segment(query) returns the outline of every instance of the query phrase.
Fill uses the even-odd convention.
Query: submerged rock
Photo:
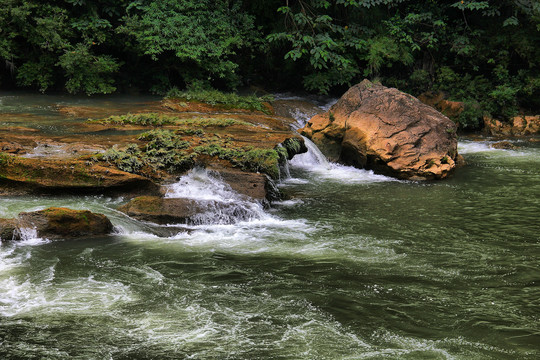
[[[445,178],[455,169],[458,158],[457,147],[456,125],[449,119],[431,107],[422,103],[417,99],[396,89],[374,84],[366,79],[347,91],[328,112],[314,116],[300,132],[312,140],[331,161],[337,161],[361,168],[372,169],[376,172],[404,179],[424,180]]]
[[[26,212],[20,213],[16,219],[0,219],[0,239],[3,241],[21,240],[24,229],[30,229],[35,230],[37,237],[42,237],[50,239],[61,239],[81,237],[90,237],[110,234],[113,230],[113,226],[109,219],[104,215],[91,212],[87,210],[74,210],[67,208],[62,208],[53,207],[43,210],[31,212]]]
[[[244,203],[241,201],[229,201],[225,202],[210,200],[197,200],[186,198],[164,198],[153,196],[142,196],[133,199],[129,202],[117,209],[127,215],[138,220],[152,222],[158,224],[185,224],[189,225],[206,224],[228,224],[249,219],[253,215],[248,202]]]
[[[133,218],[138,220],[147,221],[159,224],[185,224],[192,217],[203,210],[197,201],[190,199],[168,198],[163,198],[155,196],[141,196],[133,199],[125,205],[121,206],[118,210]]]
[[[17,220],[15,219],[0,219],[0,241],[20,240],[20,234]]]
[[[38,237],[43,237],[51,239],[62,238],[89,237],[109,234],[113,230],[113,226],[109,219],[103,214],[98,214],[85,210],[75,210],[64,208],[51,207],[47,209],[33,212],[24,212],[19,214],[18,219],[18,224],[20,228],[27,228],[36,229]]]
[[[499,141],[501,142],[493,143],[491,146],[492,148],[499,149],[514,150],[519,148],[519,146],[517,146],[508,141]]]

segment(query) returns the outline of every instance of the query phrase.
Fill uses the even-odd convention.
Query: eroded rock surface
[[[51,239],[66,239],[80,237],[90,237],[106,235],[111,233],[113,229],[113,225],[105,215],[97,214],[87,210],[74,210],[67,208],[50,207],[52,208],[31,212],[26,212],[20,213],[16,219],[0,219],[0,238],[4,241],[21,240],[22,229],[34,229],[39,237]]]
[[[20,213],[18,219],[20,226],[26,228],[32,228],[36,229],[38,237],[43,237],[51,239],[62,238],[89,237],[109,234],[113,229],[112,223],[105,215],[93,213],[87,210],[74,210],[66,208],[61,208],[53,207],[44,210]]]
[[[43,193],[73,192],[82,193],[108,193],[115,192],[119,193],[128,192],[139,193],[143,192],[150,193],[159,193],[159,186],[148,179],[138,175],[125,172],[120,170],[81,160],[52,160],[32,158],[24,158],[0,153],[0,194],[14,194],[38,192]]]
[[[228,202],[209,200],[197,200],[186,198],[165,198],[153,196],[142,196],[133,199],[125,205],[121,206],[118,210],[135,219],[160,224],[182,224],[189,225],[206,224],[210,223],[215,224],[228,224],[249,219],[253,214],[249,206],[241,200],[237,202],[226,201]]]
[[[328,112],[314,116],[300,132],[312,140],[331,161],[337,161],[361,168],[372,169],[376,172],[404,179],[439,179],[447,177],[455,168],[458,157],[457,148],[456,125],[449,119],[431,107],[422,103],[417,99],[396,89],[374,84],[366,79],[347,91]]]
[[[19,240],[20,238],[20,234],[17,220],[15,219],[0,219],[0,239],[3,243],[4,241]]]
[[[532,116],[519,115],[512,118],[510,122],[505,122],[486,116],[484,119],[484,129],[489,135],[496,136],[523,136],[536,135],[540,134],[540,115]]]
[[[205,167],[218,171],[234,190],[258,200],[273,197],[274,188],[269,185],[268,177],[277,180],[280,176],[280,167],[295,154],[307,151],[302,138],[291,130],[293,118],[274,115],[272,107],[267,103],[263,111],[250,111],[177,100],[166,100],[137,107],[140,112],[130,117],[122,114],[126,107],[111,109],[99,106],[85,107],[59,107],[59,112],[66,115],[65,129],[70,129],[65,133],[29,133],[24,132],[0,133],[0,195],[15,195],[33,193],[96,193],[119,194],[131,197],[141,195],[158,195],[160,186],[174,182],[176,178],[194,167]],[[87,121],[81,119],[88,116],[106,118]],[[142,133],[151,134],[141,138]],[[130,121],[134,119],[145,121]]]
[[[465,109],[465,104],[462,102],[452,101],[445,99],[445,94],[441,92],[425,92],[418,96],[418,99],[425,104],[431,106],[445,115],[452,119],[457,120],[459,116]]]

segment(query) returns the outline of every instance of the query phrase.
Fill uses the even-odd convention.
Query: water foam
[[[505,150],[493,148],[491,145],[495,142],[492,141],[458,141],[458,151],[460,154],[464,154],[484,152],[501,151],[505,151]]]
[[[347,183],[379,182],[396,181],[395,179],[381,175],[374,174],[373,171],[365,170],[330,162],[326,158],[314,143],[306,137],[302,137],[308,150],[306,153],[295,155],[293,159],[288,162],[290,166],[302,169],[316,174],[318,178],[322,178],[328,180],[336,180]],[[291,127],[295,130],[304,127],[312,116],[297,109],[292,114],[296,121]],[[339,99],[332,99],[318,107],[327,112]],[[284,179],[286,184],[302,183],[302,179],[289,178]]]
[[[271,216],[265,212],[262,204],[237,193],[214,172],[203,169],[197,168],[180,178],[178,182],[168,186],[165,198],[182,198],[195,200],[199,202],[199,206],[203,208],[203,211],[197,214],[190,219],[190,225],[223,224],[231,224],[248,221],[269,219]]]
[[[352,167],[329,162],[317,147],[311,140],[304,138],[305,144],[308,149],[307,153],[296,155],[290,162],[290,166],[314,173],[320,178],[328,180],[336,180],[347,183],[365,183],[380,182],[397,181],[397,180],[383,175],[379,175],[370,170],[359,169]]]

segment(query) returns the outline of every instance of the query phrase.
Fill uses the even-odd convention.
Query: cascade
[[[296,155],[291,161],[290,159],[290,164],[294,166],[308,169],[316,167],[329,170],[332,168],[332,164],[328,161],[324,155],[312,141],[305,137],[303,137],[306,146],[308,150],[306,153]]]
[[[314,173],[321,178],[336,180],[343,182],[368,182],[395,181],[395,179],[386,176],[374,174],[371,170],[365,170],[330,162],[313,142],[307,138],[303,137],[306,146],[308,150],[306,153],[296,155],[289,163],[293,168],[297,168]],[[292,127],[303,128],[309,119],[307,115],[298,111],[295,116],[296,122]],[[326,111],[335,103],[335,99],[327,104],[320,107],[321,109]]]
[[[180,178],[178,182],[168,186],[165,198],[183,198],[196,200],[200,205],[204,207],[203,211],[191,218],[191,225],[222,224],[233,224],[239,222],[265,219],[270,216],[264,212],[263,205],[259,203],[233,191],[231,187],[222,180],[217,173],[205,169],[197,168]]]

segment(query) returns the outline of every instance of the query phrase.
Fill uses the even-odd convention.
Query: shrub
[[[481,106],[476,102],[464,102],[464,110],[460,114],[457,120],[458,124],[462,129],[467,130],[476,130],[481,128],[482,122],[483,112]]]

